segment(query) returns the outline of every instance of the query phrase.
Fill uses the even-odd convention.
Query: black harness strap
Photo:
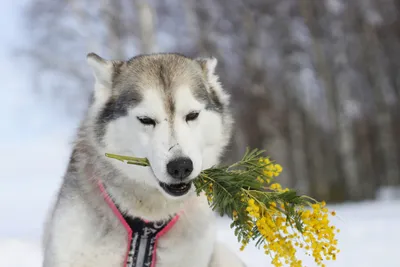
[[[145,222],[139,218],[133,218],[129,216],[124,216],[125,221],[127,222],[130,227],[132,231],[132,241],[130,246],[130,250],[127,262],[127,267],[151,267],[153,263],[153,255],[157,237],[158,234],[170,223],[171,219],[167,221],[153,222]]]
[[[129,252],[126,256],[126,260],[124,263],[124,267],[154,267],[156,258],[155,256],[157,239],[169,229],[176,222],[180,215],[176,215],[168,220],[151,222],[142,219],[137,217],[132,217],[122,212],[118,205],[107,191],[105,186],[99,181],[98,184],[105,200],[110,207],[119,218],[126,228],[129,226],[131,235],[127,240],[131,240],[129,246]]]

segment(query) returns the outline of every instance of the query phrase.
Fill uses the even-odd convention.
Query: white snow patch
[[[21,239],[9,239],[1,240],[0,238],[0,266],[5,267],[27,267],[25,266],[37,267],[41,266],[42,258],[40,248],[36,242],[29,241]]]
[[[344,7],[344,4],[339,0],[325,0],[325,4],[327,9],[332,13],[336,15],[343,11]]]
[[[380,188],[377,193],[377,199],[378,199],[383,202],[391,202],[394,200],[400,201],[400,188],[399,186],[393,187],[386,186]]]
[[[376,11],[370,9],[365,12],[366,13],[365,15],[368,22],[373,26],[377,27],[382,25],[384,21],[383,17]]]
[[[343,105],[343,111],[346,117],[350,119],[356,119],[361,117],[362,116],[362,112],[360,103],[351,99],[346,99],[342,105]]]

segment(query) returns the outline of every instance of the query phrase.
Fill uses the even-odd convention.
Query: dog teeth
[[[187,187],[187,186],[183,184],[178,187],[181,189],[183,189]]]
[[[185,193],[190,189],[191,185],[190,181],[189,183],[170,184],[162,184],[162,187],[169,193],[173,195],[180,195]]]
[[[172,185],[171,187],[174,189],[179,190],[183,190],[187,188],[187,185],[185,184],[179,184],[177,185]]]

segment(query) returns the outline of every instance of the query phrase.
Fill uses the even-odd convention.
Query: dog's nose
[[[193,169],[193,163],[191,159],[190,158],[186,158],[180,157],[182,158],[178,158],[171,161],[167,164],[167,170],[168,172],[173,178],[182,180],[186,178],[192,173]]]

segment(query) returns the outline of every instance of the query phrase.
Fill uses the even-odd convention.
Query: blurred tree
[[[31,2],[26,8],[27,33],[32,41],[19,52],[33,60],[35,88],[62,100],[77,115],[81,114],[91,94],[90,74],[85,62],[86,53],[93,51],[109,58],[125,59],[139,53],[178,52],[193,56],[216,56],[219,60],[218,71],[225,86],[232,94],[236,126],[235,135],[225,160],[238,160],[247,146],[263,148],[286,168],[281,178],[284,184],[316,197],[332,201],[355,200],[373,198],[378,187],[400,185],[400,179],[400,51],[400,1],[396,0],[248,0],[163,1],[147,0],[105,0],[98,2],[91,0],[65,0],[59,1],[40,0]]]

